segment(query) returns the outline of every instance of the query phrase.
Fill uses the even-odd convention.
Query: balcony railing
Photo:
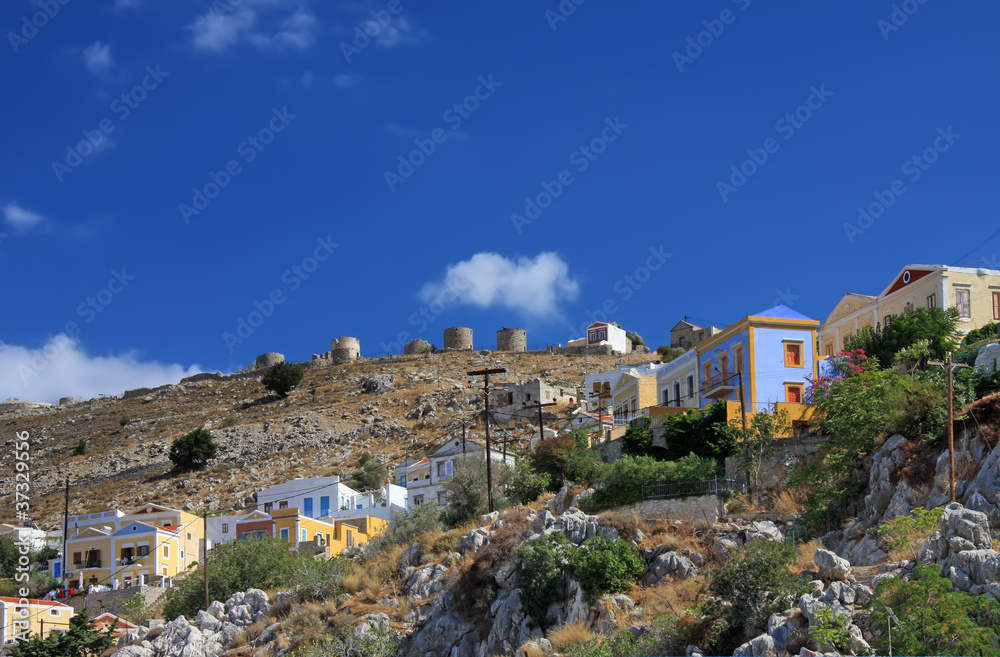
[[[724,372],[713,375],[702,380],[700,389],[703,396],[711,398],[727,394],[733,390],[738,386],[739,377],[739,373],[732,373]]]

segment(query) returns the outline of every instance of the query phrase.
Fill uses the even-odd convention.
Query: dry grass
[[[548,651],[543,649],[538,645],[537,640],[531,640],[522,645],[518,654],[522,654],[526,657],[548,657]]]
[[[634,511],[609,510],[599,514],[598,519],[600,524],[607,525],[615,528],[620,536],[626,538],[630,538],[635,534],[636,530],[641,530],[645,536],[651,533],[649,524]]]
[[[704,577],[699,576],[688,579],[672,579],[664,582],[657,586],[648,588],[635,585],[629,595],[644,611],[647,618],[653,618],[665,615],[678,616],[682,615],[690,608],[697,604],[704,591],[707,581]]]
[[[796,566],[799,572],[806,570],[810,570],[815,567],[814,560],[816,551],[823,548],[822,542],[818,539],[814,539],[807,542],[796,545]]]
[[[365,571],[359,572],[356,571],[349,574],[343,578],[342,583],[346,591],[352,595],[356,594],[361,590],[370,584],[371,577]]]
[[[791,491],[783,490],[776,495],[773,505],[775,512],[781,515],[795,515],[799,513],[801,507],[795,496]]]
[[[411,598],[404,596],[400,596],[398,599],[399,605],[396,611],[396,616],[398,621],[403,622],[405,617],[413,608]]]
[[[593,640],[596,636],[585,622],[577,622],[562,625],[549,631],[547,637],[555,649],[561,652],[565,652],[569,649],[582,643]]]

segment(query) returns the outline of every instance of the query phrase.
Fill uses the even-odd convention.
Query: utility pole
[[[69,475],[65,480],[65,497],[64,516],[63,531],[62,562],[61,571],[63,588],[66,589],[66,559],[68,535],[69,498]]]
[[[950,488],[951,502],[956,502],[955,487],[955,470],[954,447],[954,430],[953,426],[954,420],[953,393],[953,358],[950,351],[947,358],[948,404],[948,433],[949,445],[950,467]]]
[[[205,609],[207,610],[210,605],[208,562],[208,551],[209,547],[208,542],[207,524],[208,510],[206,505],[203,511],[203,552],[205,591]]]
[[[488,503],[489,512],[492,513],[494,509],[492,486],[491,450],[490,445],[489,390],[489,378],[491,374],[497,374],[506,373],[506,368],[490,368],[467,372],[468,376],[484,376],[485,414],[484,412],[485,426],[486,458],[487,471]]]
[[[524,409],[533,409],[537,408],[538,412],[538,420],[540,440],[544,440],[544,430],[542,410],[543,407],[555,406],[558,403],[553,402],[542,404],[541,402],[537,402],[530,406],[525,405]]]
[[[603,400],[611,398],[610,390],[606,395],[602,384],[597,393],[590,393],[588,396],[592,398],[596,396],[598,400],[598,406],[597,410],[599,422],[599,431],[600,441],[603,441]]]

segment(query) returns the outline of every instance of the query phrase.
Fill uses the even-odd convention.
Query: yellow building
[[[67,581],[77,587],[99,584],[110,587],[135,585],[168,584],[172,578],[188,570],[190,564],[201,559],[202,519],[190,513],[153,504],[148,504],[130,513],[107,512],[69,518],[70,531],[64,547]]]
[[[850,293],[845,295],[818,329],[818,343],[821,356],[828,356],[844,349],[845,341],[860,330],[878,325],[884,328],[890,325],[893,317],[918,308],[957,308],[960,316],[959,328],[965,333],[991,322],[1000,322],[1000,271],[980,268],[953,267],[940,265],[911,265],[904,268],[878,296]]]
[[[388,528],[389,523],[381,518],[370,516],[346,520],[333,519],[329,517],[317,519],[301,515],[298,508],[289,508],[272,512],[274,527],[274,536],[289,541],[294,549],[310,551],[328,558],[339,555],[344,549],[351,548],[366,542]]]
[[[54,601],[0,597],[0,626],[2,633],[2,645],[6,646],[14,640],[23,640],[35,635],[47,636],[53,631],[67,631],[70,626],[70,620],[75,614],[71,607]]]

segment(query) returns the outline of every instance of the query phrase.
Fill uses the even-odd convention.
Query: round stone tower
[[[526,330],[517,328],[503,328],[497,332],[497,351],[525,352],[527,349]]]
[[[404,354],[409,355],[415,355],[427,353],[432,351],[432,346],[428,341],[418,338],[408,343],[404,347]]]
[[[256,358],[255,364],[258,369],[268,368],[275,365],[280,364],[285,362],[285,358],[283,354],[279,353],[271,352],[258,355]]]
[[[443,339],[445,349],[468,350],[473,350],[473,329],[466,327],[451,327],[444,330]]]
[[[339,338],[332,341],[332,360],[334,364],[341,364],[355,361],[360,358],[360,344],[357,338],[345,336]]]

